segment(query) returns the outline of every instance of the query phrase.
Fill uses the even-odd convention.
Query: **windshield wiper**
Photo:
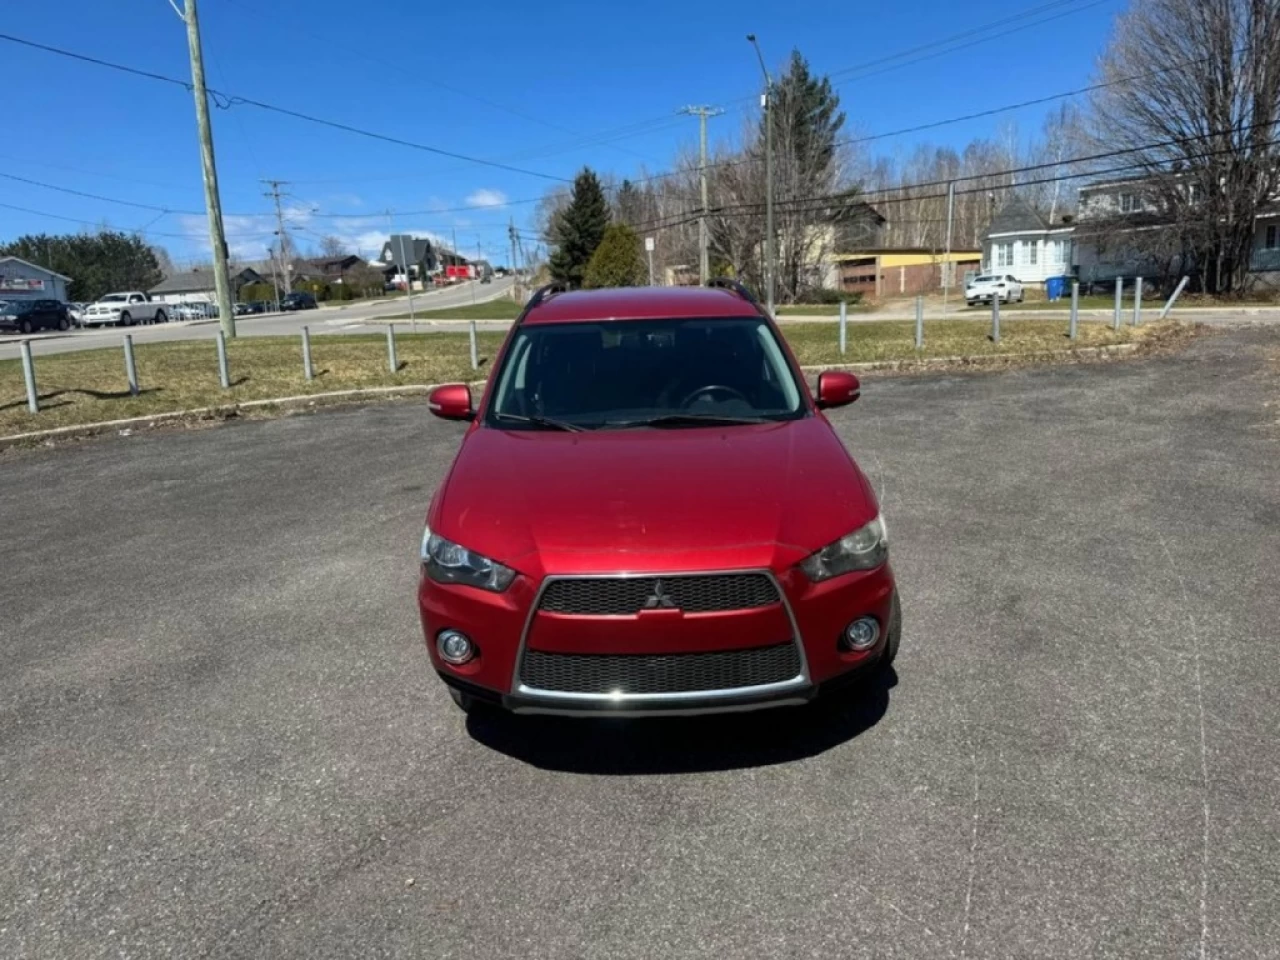
[[[710,414],[679,413],[658,416],[653,418],[624,421],[607,422],[606,426],[616,428],[645,427],[717,426],[759,424],[776,422],[770,419],[758,417],[740,417]]]
[[[529,416],[503,412],[495,412],[492,417],[496,420],[504,420],[532,424],[558,430],[570,432],[582,432],[585,428],[576,424],[540,416]]]

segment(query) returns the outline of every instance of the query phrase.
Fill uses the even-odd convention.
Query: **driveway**
[[[855,697],[811,709],[714,720],[612,724],[543,719],[463,719],[430,674],[414,614],[415,551],[426,504],[462,433],[413,402],[98,442],[0,459],[0,840],[0,957],[103,957],[541,957],[1264,958],[1280,951],[1280,645],[1280,335],[1265,329],[1203,337],[1187,353],[1137,362],[969,375],[867,379],[862,401],[832,418],[882,495],[905,606],[905,635],[895,677]]]

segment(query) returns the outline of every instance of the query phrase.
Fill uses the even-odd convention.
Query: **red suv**
[[[432,663],[460,707],[489,703],[518,712],[625,715],[702,713],[804,703],[868,667],[887,666],[898,651],[900,616],[885,527],[873,490],[820,411],[857,400],[859,381],[850,373],[823,373],[814,398],[776,325],[742,287],[730,284],[709,288],[653,288],[566,292],[547,287],[535,294],[507,337],[478,409],[466,385],[439,386],[430,396],[430,410],[439,417],[472,422],[429,511],[421,545],[420,614]]]

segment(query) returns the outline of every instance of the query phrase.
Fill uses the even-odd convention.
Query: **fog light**
[[[437,650],[442,659],[448,663],[455,665],[461,665],[473,659],[476,651],[474,646],[467,636],[458,631],[451,629],[447,629],[440,632],[437,637]]]
[[[873,647],[879,638],[880,628],[877,619],[870,617],[862,617],[849,624],[844,633],[845,646],[854,651],[864,651]]]

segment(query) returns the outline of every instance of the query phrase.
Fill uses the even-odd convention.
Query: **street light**
[[[773,82],[768,70],[755,34],[748,34],[746,38],[755,48],[766,83],[765,93],[762,97],[762,104],[764,112],[766,151],[766,221],[765,252],[765,280],[767,307],[770,316],[774,313],[774,224],[773,197],[773,162],[771,108],[771,94]]]

